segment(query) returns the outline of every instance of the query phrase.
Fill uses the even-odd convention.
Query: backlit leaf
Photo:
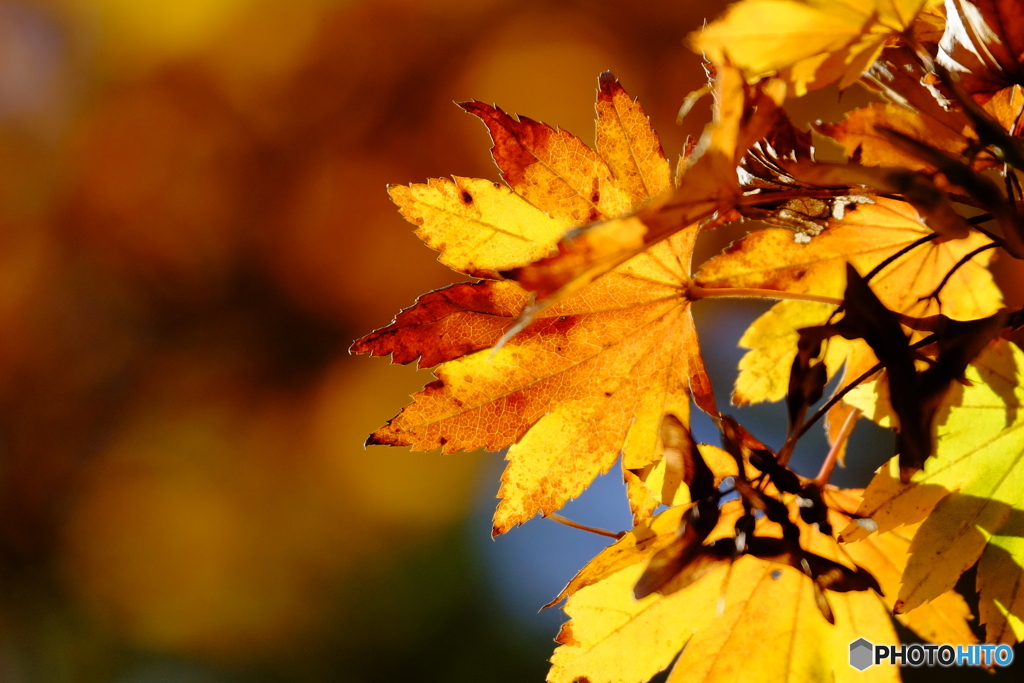
[[[1024,22],[1021,18],[1019,5],[1011,0],[946,0],[947,20],[938,55],[938,62],[958,74],[964,88],[981,99],[995,92],[1013,85],[1020,68],[1019,58],[1024,51]]]
[[[716,74],[714,120],[706,128],[695,150],[680,162],[681,166],[677,173],[678,185],[671,194],[663,194],[626,222],[601,222],[568,234],[559,244],[559,254],[506,273],[542,299],[570,294],[649,247],[677,232],[718,212],[724,213],[731,210],[740,193],[735,169],[747,148],[769,131],[774,120],[773,114],[782,100],[781,82],[767,82],[754,88],[745,87],[739,74],[734,68],[720,67]]]
[[[594,147],[566,131],[475,100],[461,106],[486,124],[504,184],[458,177],[391,189],[393,200],[444,264],[481,279],[426,293],[387,326],[355,342],[351,350],[433,368],[435,379],[367,442],[453,451],[508,449],[492,529],[496,536],[538,515],[616,539],[583,568],[548,606],[564,600],[567,615],[547,679],[555,683],[639,683],[667,670],[668,682],[897,680],[898,669],[882,664],[860,672],[848,662],[850,642],[897,643],[892,616],[926,640],[954,644],[975,643],[968,601],[953,589],[964,572],[977,565],[978,612],[989,642],[1013,644],[1023,635],[1024,432],[1021,418],[1023,353],[1008,340],[1022,337],[1024,310],[1006,310],[991,265],[1024,259],[1022,220],[1024,24],[1016,2],[995,0],[741,0],[689,40],[704,56],[708,84],[686,97],[679,118],[710,100],[712,117],[698,143],[688,138],[674,175],[644,110],[609,72],[600,76]],[[787,400],[786,439],[771,447],[715,404],[691,312],[693,301],[737,297],[775,300],[775,305],[746,329],[733,403]],[[832,84],[843,90],[858,80],[883,99],[813,127],[845,148],[846,162],[816,160],[811,130],[793,125],[783,100]],[[553,515],[620,460],[634,528],[617,534]],[[899,456],[880,469],[865,492],[829,485],[835,463],[876,458],[849,438],[861,415],[896,431]],[[759,220],[760,226],[691,271],[697,237],[721,225]],[[830,443],[814,480],[789,467],[798,439],[821,420]],[[721,433],[721,448],[696,442],[689,423],[694,402]],[[831,379],[837,394],[815,411]]]
[[[956,154],[963,153],[976,138],[972,128],[966,126],[960,130],[950,128],[947,123],[897,104],[883,104],[879,103],[851,111],[842,122],[816,126],[816,130],[837,140],[850,155],[857,153],[862,163],[875,166],[899,166],[917,170],[934,168],[932,166],[893,142],[891,138],[879,132],[878,127],[892,129],[944,151]]]
[[[901,579],[909,557],[911,543],[919,525],[907,525],[884,533],[874,534],[860,541],[840,546],[858,565],[868,568],[878,580],[883,589],[885,606],[891,610],[896,602]],[[977,641],[968,622],[972,616],[969,608],[962,596],[951,590],[938,596],[932,601],[907,612],[896,615],[897,620],[927,641],[934,643],[969,644]],[[827,503],[836,510],[832,514],[835,528],[841,528],[849,523],[848,514],[856,512],[862,500],[861,491],[849,490],[826,491]]]
[[[696,285],[707,288],[750,288],[797,292],[840,299],[845,288],[844,263],[849,262],[863,275],[902,249],[931,234],[914,209],[909,204],[878,197],[872,203],[848,207],[841,219],[831,219],[826,229],[806,242],[795,239],[793,232],[782,229],[757,230],[733,245],[725,252],[702,265],[695,278]],[[962,256],[991,241],[980,233],[974,233],[962,240],[933,242],[916,248],[887,265],[871,281],[872,288],[889,309],[917,316],[925,316],[941,312],[954,319],[971,319],[995,313],[1001,303],[1001,296],[986,267],[990,256],[981,254],[956,272],[936,300],[927,298]]]
[[[558,240],[568,227],[565,221],[554,218],[535,207],[507,188],[487,180],[456,177],[452,179],[431,179],[426,185],[391,186],[388,191],[406,219],[419,226],[416,232],[429,246],[441,252],[439,260],[455,270],[479,277],[498,277],[497,269],[506,268],[511,264],[526,264],[550,254]]]
[[[604,551],[576,577],[559,597],[570,597],[565,609],[572,620],[562,627],[548,680],[554,682],[579,680],[640,683],[666,667],[682,648],[682,652],[668,680],[673,681],[855,679],[847,660],[849,643],[861,636],[877,642],[895,642],[887,606],[893,602],[910,539],[891,533],[845,547],[856,561],[876,572],[888,598],[882,599],[871,591],[829,592],[837,625],[832,626],[817,612],[811,581],[793,568],[746,555],[735,562],[730,571],[716,570],[688,587],[666,594],[655,593],[636,601],[631,591],[641,574],[640,563],[675,539],[681,508],[673,508],[646,522]],[[966,621],[969,613],[961,597],[951,594],[931,607],[905,615],[903,621],[923,635],[949,642],[973,642]],[[858,491],[828,493],[834,521],[840,524],[859,502]],[[845,561],[835,542],[805,526],[809,547],[838,561]],[[897,680],[896,670],[883,665],[869,672],[879,680]],[[720,524],[708,539],[721,538],[736,517]],[[777,651],[789,652],[789,657],[777,658]],[[719,613],[720,598],[725,611]]]
[[[608,470],[622,451],[626,468],[638,469],[656,461],[657,428],[666,412],[688,421],[690,386],[697,381],[699,394],[710,391],[699,356],[685,288],[685,267],[695,230],[691,229],[645,253],[573,296],[549,308],[493,356],[487,349],[444,363],[435,372],[439,380],[427,386],[414,403],[372,437],[372,443],[409,444],[423,451],[440,447],[446,452],[479,448],[494,450],[512,445],[494,524],[498,534],[538,513],[552,512],[580,493],[599,474]]]
[[[805,243],[795,241],[792,231],[775,228],[755,231],[700,267],[694,281],[705,288],[734,287],[777,290],[840,298],[846,282],[839,267],[848,261],[864,274],[895,256],[871,281],[872,288],[889,309],[919,317],[941,313],[956,319],[972,319],[990,315],[1000,308],[1002,298],[986,266],[991,257],[983,252],[957,270],[936,299],[929,298],[959,259],[990,240],[976,232],[966,239],[942,242],[937,239],[916,247],[901,256],[899,252],[932,233],[909,205],[877,197],[875,203],[847,209],[842,219],[830,219],[828,227]],[[742,358],[734,396],[741,403],[778,400],[785,394],[795,350],[796,329],[824,322],[835,307],[799,302],[780,302],[752,324],[739,343],[752,349]],[[831,377],[846,363],[846,381],[852,380],[877,362],[874,355],[864,342],[835,339],[829,342],[825,360]]]
[[[510,449],[493,529],[500,534],[536,515],[555,511],[611,467],[621,452],[626,470],[641,470],[659,461],[658,430],[666,414],[688,423],[691,387],[700,405],[714,412],[709,382],[699,354],[687,296],[690,257],[697,229],[695,225],[656,245],[537,314],[496,352],[485,350],[511,334],[530,299],[516,283],[488,281],[455,285],[424,296],[390,325],[354,343],[352,351],[391,356],[396,363],[420,359],[421,365],[438,365],[433,382],[402,413],[372,435],[368,443],[410,445],[423,450]],[[523,234],[524,216],[546,226],[529,204],[570,225],[632,212],[670,185],[668,164],[643,112],[610,75],[604,75],[598,100],[598,153],[564,131],[478,103],[463,105],[487,123],[495,142],[493,154],[514,194],[485,181],[435,181],[418,192],[443,192],[458,211],[483,211],[475,198],[467,204],[464,192],[507,202],[517,210],[444,226],[457,237],[436,239],[444,262],[458,262],[467,271],[517,266],[526,250],[541,247],[543,243],[509,236]],[[494,244],[494,254],[484,261],[482,247],[468,252],[461,244]],[[402,205],[406,218],[415,219],[408,203]],[[416,192],[402,192],[400,201]]]
[[[1024,557],[1024,527],[1020,510],[1016,508],[997,533],[988,537],[988,543],[979,562],[976,588],[980,594],[979,611],[979,621],[986,625],[986,643],[1012,644],[1024,639],[1024,573],[1019,560]]]
[[[890,37],[906,29],[923,8],[941,3],[931,0],[865,0],[861,2],[834,2],[827,0],[744,0],[731,6],[724,17],[691,36],[692,45],[716,63],[731,63],[741,68],[748,80],[777,74],[792,84],[795,96],[839,80],[839,88],[850,86],[872,64]]]
[[[911,547],[912,556],[904,574],[897,610],[910,610],[952,587],[963,572],[982,556],[991,537],[1000,536],[1002,527],[1016,528],[1024,500],[1024,467],[1019,466],[1024,452],[1024,419],[1019,411],[1024,394],[1019,384],[1024,355],[1015,345],[1004,341],[986,350],[966,371],[970,386],[954,385],[946,401],[947,411],[940,415],[935,455],[907,486],[899,483],[891,462],[880,470],[865,493],[865,501],[858,512],[875,520],[882,531],[903,524],[924,520]],[[993,550],[983,572],[979,567],[978,581],[983,590],[984,617],[1000,624],[1021,618],[1015,597],[1019,573],[1000,571],[1006,556],[1020,567],[1024,562],[1017,543],[1002,538]],[[847,398],[853,405],[886,404],[884,395],[879,402],[868,387]],[[1004,640],[1012,630],[1004,626],[989,629],[989,639]],[[1017,611],[1003,618],[993,606],[996,602]],[[892,420],[884,411],[874,415],[883,425]],[[844,531],[844,536],[862,536],[852,527]]]

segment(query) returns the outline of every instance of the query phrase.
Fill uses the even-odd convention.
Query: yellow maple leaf
[[[981,253],[957,271],[936,298],[929,297],[961,257],[992,241],[977,231],[960,240],[935,240],[902,254],[901,250],[933,234],[910,204],[876,196],[871,203],[847,205],[841,218],[831,218],[820,234],[802,239],[791,230],[775,228],[755,231],[700,267],[694,281],[701,288],[765,289],[781,292],[794,292],[840,300],[846,285],[842,265],[848,262],[864,275],[894,256],[871,281],[872,290],[889,309],[915,316],[926,316],[941,312],[954,319],[966,320],[989,315],[1000,307],[1001,296],[987,268],[991,256]]]
[[[389,187],[389,193],[406,219],[419,226],[416,232],[429,246],[441,252],[438,260],[455,270],[479,277],[498,277],[497,270],[512,265],[524,265],[549,255],[568,227],[564,219],[560,220],[539,209],[508,188],[488,180],[456,177],[452,179],[433,179],[424,184]]]
[[[1020,562],[1024,555],[1024,526],[1019,509],[1015,509],[1009,518],[996,533],[991,535],[979,561],[976,589],[981,595],[979,603],[979,621],[986,625],[986,639],[988,643],[1011,644],[1024,640],[1024,590],[1020,590],[1024,582],[1024,574]]]
[[[857,542],[846,543],[841,546],[844,552],[859,565],[869,569],[883,588],[883,600],[887,609],[892,610],[896,602],[903,573],[909,559],[911,543],[920,525],[912,524],[866,537]],[[906,612],[895,615],[897,620],[931,643],[969,644],[977,642],[968,622],[973,617],[963,597],[955,591],[949,589],[931,601]],[[829,489],[824,493],[828,503],[835,511],[830,515],[836,529],[850,524],[849,514],[856,513],[862,501],[862,491]]]
[[[824,324],[836,309],[835,305],[798,301],[783,301],[776,304],[752,323],[743,334],[738,345],[749,350],[740,360],[732,398],[733,405],[746,405],[764,401],[779,401],[787,395],[790,371],[796,352],[796,345],[799,339],[798,329]],[[840,369],[849,352],[849,342],[841,338],[830,341],[824,360],[831,376]]]
[[[672,464],[668,458],[662,457],[653,464],[636,473],[638,480],[650,494],[656,505],[677,506],[691,502],[687,487],[671,480],[673,479]],[[732,456],[722,449],[711,444],[695,444],[700,454],[716,475],[716,483],[720,483],[724,477],[734,476],[736,472],[735,462]],[[750,470],[748,465],[748,477],[757,476],[757,470]]]
[[[939,416],[935,454],[907,485],[900,483],[895,459],[881,468],[867,489],[859,514],[871,517],[881,531],[924,520],[914,538],[896,609],[908,611],[950,589],[962,574],[984,554],[989,557],[977,576],[989,642],[1007,642],[1021,637],[1022,601],[1016,597],[1022,576],[1024,546],[1013,539],[1024,503],[1024,417],[1021,413],[1024,391],[1019,384],[1024,355],[1016,346],[1003,340],[984,351],[965,373],[970,386],[954,385],[945,401],[946,409]],[[857,389],[846,398],[851,404],[872,409],[867,414],[884,426],[892,426],[893,419],[881,381]],[[843,537],[859,538],[865,531],[852,526],[843,531]]]
[[[974,170],[1001,166],[1002,162],[979,142],[979,117],[990,116],[996,122],[991,126],[1018,135],[1024,122],[1020,120],[1021,107],[1024,102],[1024,91],[1016,84],[1008,85],[992,94],[974,95],[982,107],[970,115],[947,98],[954,96],[936,83],[937,77],[924,65],[913,51],[906,47],[887,48],[865,76],[866,85],[880,94],[888,102],[874,104],[850,111],[841,122],[815,124],[817,131],[834,139],[861,163],[872,166],[895,166],[930,172],[937,171],[936,156],[929,160],[914,152],[924,148],[937,151],[949,159],[967,161]],[[988,142],[993,142],[991,131],[981,122]],[[913,148],[899,138],[917,141],[918,150]]]
[[[547,680],[553,683],[568,683],[585,678],[593,683],[641,683],[668,666],[683,649],[668,681],[752,680],[827,680],[836,674],[836,680],[898,680],[897,669],[882,665],[861,674],[848,665],[849,644],[861,636],[876,642],[895,642],[896,636],[885,608],[873,594],[845,594],[835,602],[836,625],[829,625],[816,610],[810,580],[793,569],[745,555],[733,565],[724,596],[725,612],[719,617],[717,609],[726,572],[721,569],[686,589],[667,595],[654,594],[637,601],[631,591],[643,569],[639,566],[628,568],[571,596],[565,610],[573,619],[562,628]]]
[[[922,9],[941,4],[941,0],[744,0],[731,6],[725,16],[690,36],[691,45],[717,64],[732,64],[742,69],[750,81],[777,74],[792,85],[795,96],[802,96],[810,88],[819,88],[839,80],[839,88],[849,87],[875,61],[889,38],[908,29]]]
[[[798,242],[790,230],[775,228],[756,231],[701,266],[694,279],[698,286],[709,289],[728,288],[790,292],[805,296],[841,298],[845,283],[842,267],[848,261],[865,274],[882,265],[870,284],[882,302],[892,310],[919,318],[940,313],[962,321],[990,315],[1000,308],[1003,300],[987,266],[991,258],[990,252],[979,253],[955,272],[936,297],[931,297],[958,261],[991,241],[978,231],[962,240],[933,240],[910,247],[933,234],[909,204],[876,196],[871,204],[859,204],[846,209],[841,219],[832,218],[820,234]],[[741,337],[741,345],[751,349],[741,360],[733,399],[740,404],[780,400],[785,394],[796,349],[797,329],[823,323],[835,309],[835,305],[782,301],[756,320]],[[873,352],[862,340],[831,339],[824,359],[830,378],[845,366],[847,383],[877,363]]]
[[[953,383],[971,356],[1021,314],[997,313],[1003,299],[988,267],[997,248],[1020,258],[1016,176],[1018,143],[992,125],[990,114],[1011,133],[1020,132],[1024,87],[962,93],[942,69],[924,82],[915,68],[932,69],[935,38],[960,40],[951,59],[985,45],[953,35],[972,3],[947,0],[958,14],[946,27],[937,0],[742,0],[691,41],[709,57],[715,117],[696,148],[689,143],[674,180],[659,141],[642,109],[609,73],[600,77],[595,148],[565,131],[477,101],[461,105],[486,123],[505,185],[460,177],[391,189],[392,198],[444,264],[484,279],[429,292],[387,326],[354,343],[353,350],[436,367],[434,380],[367,442],[451,451],[508,448],[493,524],[494,535],[559,509],[620,459],[635,527],[595,557],[557,597],[571,618],[558,635],[549,682],[641,682],[676,662],[668,681],[898,679],[891,666],[854,673],[847,663],[850,642],[895,643],[892,615],[925,638],[950,643],[974,643],[968,606],[952,585],[977,560],[980,612],[991,642],[1013,643],[1023,635],[1024,469],[1005,453],[1024,453],[1020,380],[1024,354],[1008,343],[993,344],[968,370],[966,387]],[[691,315],[692,301],[725,296],[780,299],[747,330],[734,402],[790,399],[787,443],[776,453],[716,408]],[[834,446],[815,481],[799,477],[785,466],[829,377],[845,372],[839,391],[880,372],[880,357],[889,373],[902,427],[898,444],[913,465],[883,467],[865,496],[826,485],[853,425],[863,412],[881,424],[894,425],[886,378],[863,385],[831,409],[826,426]],[[846,165],[814,162],[809,133],[795,129],[780,108],[785,96],[836,82],[843,88],[866,76],[890,101],[859,109],[838,125],[820,126],[852,154]],[[754,231],[691,274],[691,258],[699,231],[744,217],[779,227]],[[691,402],[708,412],[722,432],[724,449],[696,444],[689,429]],[[1006,190],[980,174],[996,159],[1005,162]],[[916,352],[927,330],[940,338],[937,355]],[[964,107],[947,117],[940,84]],[[894,83],[901,79],[921,82],[902,100]],[[953,201],[987,212],[967,219],[953,207]],[[1002,237],[976,227],[987,220],[999,222]],[[938,422],[938,455],[928,457]],[[965,333],[942,338],[946,323]],[[841,545],[831,534],[845,526]]]
[[[504,180],[516,194],[567,225],[579,225],[621,217],[633,212],[671,186],[669,165],[658,138],[641,106],[629,96],[609,71],[600,76],[597,103],[597,145],[595,151],[570,133],[524,117],[512,117],[499,108],[479,102],[468,102],[460,105],[467,111],[480,117],[487,126],[494,143],[491,152]]]
[[[890,532],[839,548],[831,538],[801,524],[801,546],[833,561],[848,562],[844,554],[875,574],[887,597],[881,597],[870,591],[828,592],[836,623],[829,625],[816,608],[811,581],[793,568],[746,555],[736,560],[729,571],[716,570],[683,589],[665,595],[654,593],[636,601],[632,592],[642,572],[642,564],[679,537],[676,533],[684,508],[676,506],[647,521],[601,553],[576,576],[554,602],[569,597],[565,610],[572,620],[562,627],[548,680],[557,683],[586,679],[591,682],[640,683],[667,667],[680,649],[681,653],[668,681],[755,680],[858,680],[898,680],[896,669],[882,666],[863,673],[852,670],[847,660],[850,642],[863,637],[875,642],[897,642],[889,616],[910,543],[906,534]],[[967,623],[970,613],[960,595],[949,593],[930,605],[901,616],[900,620],[923,637],[940,642],[968,643],[975,642]],[[829,490],[825,493],[833,523],[845,523],[860,501],[859,491]],[[708,540],[727,537],[741,511],[737,503],[725,503],[722,518]]]
[[[552,306],[495,354],[483,351],[445,362],[434,371],[438,380],[415,397],[415,402],[371,438],[371,442],[410,445],[422,451],[440,447],[446,452],[478,448],[494,450],[515,444],[508,453],[510,464],[504,476],[494,530],[499,534],[539,512],[550,513],[581,492],[597,475],[609,469],[621,451],[629,469],[642,468],[656,458],[657,428],[666,412],[688,421],[691,376],[706,394],[711,388],[699,359],[689,300],[685,297],[686,263],[696,229],[690,229],[631,261],[572,297]]]

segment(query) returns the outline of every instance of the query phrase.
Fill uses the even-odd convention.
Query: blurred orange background
[[[430,374],[346,354],[350,341],[385,323],[419,294],[461,278],[437,263],[388,201],[385,186],[452,174],[497,179],[484,127],[451,103],[476,98],[592,138],[597,74],[611,68],[650,114],[671,159],[709,118],[697,110],[680,127],[674,120],[685,95],[705,80],[699,58],[682,45],[685,35],[719,12],[721,2],[576,0],[0,0],[0,682],[182,681],[540,681],[555,630],[541,637],[499,610],[499,585],[484,578],[480,553],[465,533],[469,520],[492,507],[500,454],[436,455],[361,446],[367,434],[397,412]],[[811,95],[804,119],[837,115],[845,105],[832,95]]]
[[[428,455],[361,445],[367,434],[397,412],[428,374],[346,354],[350,341],[383,324],[420,293],[456,280],[419,241],[388,200],[384,186],[452,174],[497,178],[484,128],[451,102],[477,98],[566,128],[591,141],[596,76],[611,67],[652,116],[672,158],[707,117],[678,128],[673,120],[684,95],[701,84],[704,72],[681,40],[717,6],[677,3],[408,0],[0,0],[0,681],[327,680],[542,680],[554,630],[540,641],[503,617],[463,530],[477,500],[497,491],[496,454]]]

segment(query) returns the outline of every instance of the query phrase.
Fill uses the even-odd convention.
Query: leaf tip
[[[496,115],[502,115],[506,113],[494,104],[490,105],[478,100],[471,100],[462,102],[454,102],[466,112],[477,116],[483,119]]]
[[[549,602],[541,607],[538,611],[538,613],[542,612],[554,606],[560,602],[564,597],[564,591]]]
[[[364,443],[364,448],[374,445],[397,446],[409,446],[411,444],[396,437],[391,437],[385,436],[382,432],[387,428],[387,424],[385,426],[369,435]]]
[[[612,96],[622,89],[621,85],[612,71],[606,70],[599,75],[599,96]]]

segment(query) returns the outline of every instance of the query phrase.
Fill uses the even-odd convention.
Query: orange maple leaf
[[[679,161],[675,190],[662,192],[626,222],[612,220],[593,223],[585,228],[568,233],[558,244],[558,253],[528,266],[514,269],[506,273],[541,299],[552,300],[575,292],[651,246],[669,237],[684,227],[704,220],[715,214],[727,215],[740,200],[741,192],[736,169],[747,149],[767,133],[776,121],[774,114],[784,98],[785,84],[776,80],[768,80],[753,86],[746,86],[739,71],[729,66],[716,67],[713,86],[715,94],[714,118],[691,153]]]
[[[392,356],[394,362],[405,363],[420,358],[421,365],[439,364],[432,382],[399,415],[371,436],[368,443],[409,445],[422,450],[510,449],[493,530],[500,534],[538,514],[551,513],[582,492],[598,474],[608,471],[621,452],[626,468],[641,469],[658,458],[658,427],[666,412],[688,422],[691,389],[704,409],[715,411],[709,381],[700,358],[688,295],[690,260],[697,228],[691,225],[542,311],[496,352],[485,352],[511,330],[530,297],[515,282],[490,280],[460,284],[425,295],[388,326],[354,343],[352,351]],[[571,134],[522,117],[517,119],[479,102],[462,105],[487,123],[495,143],[492,153],[515,196],[567,228],[594,220],[614,220],[631,213],[671,186],[669,166],[645,114],[608,73],[599,81],[597,150],[592,150]],[[485,263],[474,257],[468,270],[475,272],[521,263],[525,251],[537,243],[507,241],[503,250]],[[459,225],[464,241],[509,233],[500,214],[487,221],[464,221]],[[435,235],[452,212],[434,215],[416,214],[420,235]],[[442,260],[463,264],[471,259],[447,251],[450,240],[441,240]]]

